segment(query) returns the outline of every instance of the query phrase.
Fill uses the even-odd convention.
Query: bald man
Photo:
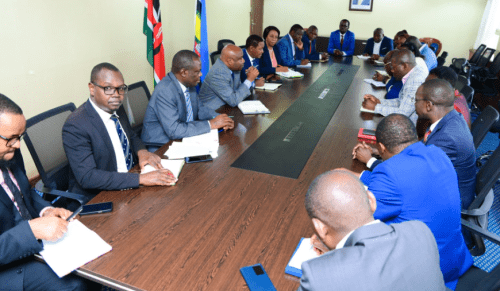
[[[429,73],[428,71],[416,65],[416,61],[412,52],[406,49],[402,49],[394,52],[390,66],[394,78],[402,80],[403,86],[399,93],[398,99],[380,100],[374,96],[369,94],[364,95],[364,100],[362,106],[366,109],[373,110],[377,113],[386,116],[393,113],[398,113],[408,116],[415,125],[418,118],[416,113],[414,104],[415,100],[415,95],[418,88],[425,80]]]
[[[315,179],[306,194],[305,205],[321,244],[320,248],[328,251],[317,258],[302,263],[302,272],[301,285],[298,290],[353,290],[446,290],[439,264],[439,256],[435,239],[428,227],[420,221],[410,221],[390,226],[373,218],[377,203],[372,193],[366,190],[358,178],[349,172],[341,169],[337,169],[323,174]]]
[[[381,57],[384,57],[386,54],[394,49],[393,44],[393,40],[389,38],[384,36],[384,32],[382,28],[377,28],[373,33],[373,38],[368,39],[365,47],[364,54],[366,56],[370,56],[372,59],[377,60]]]
[[[220,57],[211,68],[203,82],[199,95],[200,100],[204,103],[205,106],[213,110],[217,109],[223,105],[227,104],[232,107],[236,107],[237,105],[251,94],[250,88],[259,74],[258,69],[252,66],[247,69],[246,74],[246,80],[242,83],[240,79],[240,73],[244,66],[245,62],[242,49],[235,45],[229,44],[223,48]]]

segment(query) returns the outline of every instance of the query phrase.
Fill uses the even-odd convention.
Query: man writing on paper
[[[0,179],[0,240],[0,290],[86,290],[84,279],[71,274],[59,279],[49,266],[36,260],[33,255],[43,250],[43,244],[38,240],[56,241],[62,237],[67,230],[68,223],[66,219],[73,213],[65,209],[51,207],[49,203],[41,198],[30,186],[24,167],[23,159],[20,150],[21,140],[25,131],[26,120],[20,107],[4,95],[0,94],[0,168],[2,172]]]
[[[259,70],[260,64],[260,57],[263,55],[264,41],[260,36],[256,35],[250,35],[246,41],[246,47],[243,51],[243,57],[245,61],[243,69],[241,70],[240,77],[242,83],[248,78],[246,73],[251,67],[255,68]],[[255,80],[252,84],[252,88],[257,87],[263,86],[265,83],[265,78],[262,78],[262,74],[259,72],[259,78],[255,79]]]
[[[103,190],[115,190],[140,187],[139,185],[149,186],[158,185],[170,185],[176,182],[176,179],[169,170],[162,169],[160,157],[147,151],[143,143],[131,128],[126,115],[121,105],[128,89],[120,72],[114,65],[107,63],[102,63],[95,66],[92,70],[89,84],[90,98],[70,115],[64,124],[62,133],[63,145],[71,168],[69,186],[69,192],[85,194],[92,198]],[[143,168],[147,163],[159,170],[145,174],[127,172],[137,163]]]
[[[446,290],[439,264],[439,255],[433,234],[423,222],[411,221],[389,225],[374,219],[373,214],[378,204],[371,192],[367,191],[356,176],[345,170],[337,169],[323,174],[315,179],[306,194],[305,205],[316,233],[311,240],[320,256],[302,263],[302,276],[299,291],[312,290],[332,290],[332,286],[337,290],[416,290]]]
[[[243,51],[235,45],[229,44],[224,47],[220,57],[210,69],[201,87],[199,96],[204,105],[213,110],[217,109],[223,105],[227,104],[232,107],[236,107],[237,105],[251,94],[250,88],[260,72],[254,67],[250,67],[246,72],[247,78],[242,83],[240,77],[240,73],[244,66],[245,61],[243,57]]]
[[[211,129],[223,128],[225,130],[234,128],[234,121],[225,114],[220,115],[209,109],[199,101],[195,86],[200,82],[201,72],[201,61],[197,54],[188,50],[181,50],[173,56],[171,72],[164,78],[160,82],[156,87],[150,100],[144,118],[141,138],[150,152],[156,151],[159,147],[173,139],[178,139],[210,132]]]
[[[372,110],[382,115],[386,116],[392,113],[398,113],[408,116],[415,125],[418,118],[416,113],[414,104],[415,100],[415,95],[418,88],[425,80],[428,75],[428,71],[416,65],[415,57],[412,52],[406,49],[394,51],[391,61],[390,67],[394,77],[398,80],[401,79],[403,84],[402,88],[397,99],[390,99],[380,100],[372,95],[368,94],[364,95],[364,100],[362,105],[365,109]]]
[[[307,65],[310,61],[307,59],[305,59],[304,50],[302,39],[304,32],[302,26],[298,24],[294,24],[290,29],[289,34],[285,35],[282,39],[280,39],[276,45],[276,47],[280,52],[281,57],[281,61],[280,65],[290,67],[295,67],[298,65]]]
[[[311,60],[327,60],[329,56],[329,54],[325,52],[320,54],[320,53],[316,51],[316,39],[318,35],[318,29],[315,25],[311,25],[306,31],[303,35],[302,39],[303,47],[304,45],[305,58]]]

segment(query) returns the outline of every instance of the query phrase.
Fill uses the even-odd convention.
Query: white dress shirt
[[[380,49],[383,39],[381,41],[377,43],[375,41],[374,44],[372,55],[377,54],[375,55],[380,55]]]
[[[118,134],[115,122],[111,118],[112,114],[108,113],[101,109],[89,98],[90,102],[102,120],[104,124],[112,143],[116,158],[117,164],[117,172],[123,173],[128,171],[124,154]],[[125,130],[123,130],[125,137],[126,135]],[[127,135],[127,137],[130,145],[130,140]],[[123,124],[121,128],[123,129]],[[116,112],[113,113],[116,114]]]
[[[350,236],[356,229],[352,231],[345,236],[344,237],[341,241],[337,244],[335,249],[339,249],[343,248],[347,240]],[[371,225],[376,223],[380,223],[380,220],[377,219],[377,220],[372,221],[362,226],[364,226]]]

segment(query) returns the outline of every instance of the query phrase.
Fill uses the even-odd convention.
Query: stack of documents
[[[68,224],[68,230],[63,237],[55,242],[42,240],[44,249],[40,253],[45,261],[60,278],[104,254],[112,250],[112,247],[108,244],[97,234],[89,229],[78,220],[74,220]]]
[[[312,67],[311,63],[309,63],[305,65],[298,65],[295,67],[300,68],[311,68]]]
[[[299,78],[305,76],[302,73],[294,71],[291,69],[289,69],[288,72],[276,72],[276,74],[282,77],[287,78]]]
[[[262,86],[256,86],[255,89],[270,91],[274,91],[278,89],[282,84],[278,83],[266,83]]]
[[[368,83],[373,85],[378,88],[385,88],[386,86],[386,84],[382,82],[373,80],[374,79],[364,79],[364,81]]]
[[[285,273],[298,277],[302,276],[301,264],[306,261],[320,256],[314,251],[314,247],[312,246],[310,238],[301,238],[301,239],[288,264],[285,269]]]
[[[206,155],[211,155],[215,159],[218,155],[219,140],[218,129],[213,129],[208,133],[199,135],[185,138],[180,142],[173,142],[165,153],[166,157],[167,155],[169,159],[181,159],[187,157]]]
[[[243,101],[238,104],[238,108],[242,111],[243,114],[266,114],[270,113],[270,110],[259,100],[251,100],[247,101]]]

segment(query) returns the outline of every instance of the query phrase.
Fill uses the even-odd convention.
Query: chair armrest
[[[70,192],[62,191],[55,189],[49,188],[39,184],[35,185],[36,190],[46,194],[51,194],[56,196],[60,196],[76,200],[82,205],[86,204],[89,200],[90,199],[86,196],[82,194],[78,194]]]
[[[462,218],[461,221],[462,226],[472,232],[498,245],[500,245],[500,238],[499,236],[484,229]]]
[[[494,199],[494,194],[493,189],[491,189],[486,196],[482,204],[479,208],[470,210],[464,210],[466,209],[461,210],[461,214],[469,216],[481,216],[487,214],[490,210],[492,206]]]

